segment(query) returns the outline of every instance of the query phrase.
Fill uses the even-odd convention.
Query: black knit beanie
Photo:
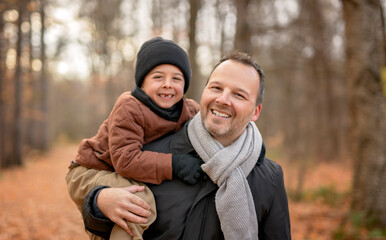
[[[191,73],[189,58],[187,54],[183,49],[173,42],[169,40],[166,40],[160,37],[155,37],[145,42],[141,47],[137,55],[135,78],[137,87],[141,87],[144,79],[147,74],[155,67],[162,64],[170,64],[175,66],[180,69],[184,76],[185,81],[184,90],[184,94],[188,90],[190,81]]]

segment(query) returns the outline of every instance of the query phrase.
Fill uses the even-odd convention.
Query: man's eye
[[[237,98],[242,99],[246,99],[244,95],[236,93],[237,94],[235,94]]]

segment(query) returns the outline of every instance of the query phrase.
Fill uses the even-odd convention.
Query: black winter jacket
[[[189,185],[176,178],[170,181],[165,181],[158,185],[147,184],[156,198],[157,212],[157,219],[144,234],[144,240],[162,239],[179,240],[209,240],[224,239],[215,207],[215,195],[218,188],[206,174],[197,185]],[[259,240],[284,240],[291,239],[288,203],[283,178],[283,173],[280,165],[266,158],[263,150],[257,163],[247,178],[254,200],[258,222]],[[177,154],[195,152],[187,136],[187,124],[178,132],[144,146],[144,150],[148,150],[160,152],[170,152]],[[96,218],[92,209],[97,208],[92,196],[101,186],[92,190],[85,200],[83,206],[83,215],[87,229],[101,236],[108,236],[111,229],[112,224],[106,224],[106,219]]]

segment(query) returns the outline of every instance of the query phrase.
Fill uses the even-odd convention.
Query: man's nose
[[[228,93],[224,91],[225,92],[223,92],[217,97],[216,102],[220,104],[227,105],[231,105],[231,102],[229,98],[229,93]]]

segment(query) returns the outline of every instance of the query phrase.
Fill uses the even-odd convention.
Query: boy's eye
[[[183,79],[179,77],[173,77],[173,80],[180,81],[184,80]]]

